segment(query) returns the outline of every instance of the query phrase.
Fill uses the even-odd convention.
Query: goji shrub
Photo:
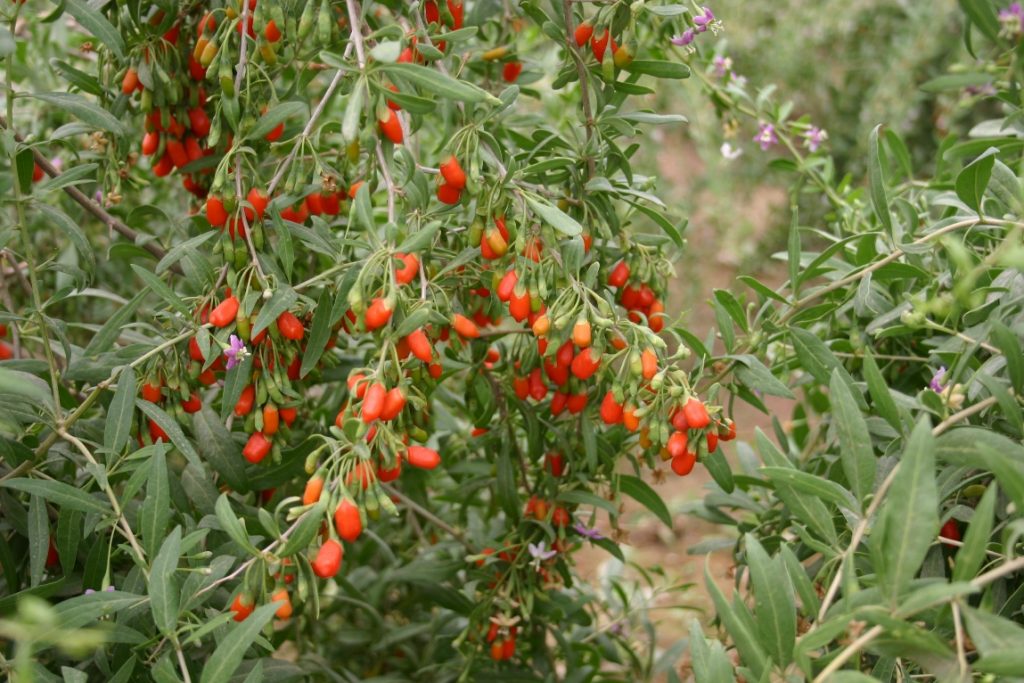
[[[668,3],[269,1],[5,3],[6,112],[3,119],[5,208],[4,333],[0,394],[3,613],[16,611],[13,662],[20,676],[78,675],[120,681],[150,673],[159,680],[278,679],[333,672],[347,680],[479,680],[486,676],[649,678],[665,668],[647,638],[640,654],[630,629],[650,626],[623,590],[603,595],[576,578],[573,554],[591,542],[622,559],[617,532],[622,497],[631,496],[668,523],[668,510],[645,479],[687,475],[700,462],[722,477],[729,471],[717,443],[735,437],[737,428],[708,395],[699,396],[663,300],[684,224],[656,197],[654,180],[634,172],[631,161],[651,126],[681,124],[682,116],[649,111],[644,98],[690,70],[667,51],[672,34],[713,25],[698,9]],[[598,512],[610,519],[604,534],[595,529]]]

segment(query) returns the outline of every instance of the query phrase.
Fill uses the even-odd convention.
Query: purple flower
[[[674,45],[679,46],[687,46],[691,44],[695,38],[695,31],[691,28],[687,28],[681,35],[673,37],[670,42]]]
[[[244,343],[237,335],[232,334],[229,340],[230,344],[223,354],[228,358],[226,368],[230,370],[241,362],[245,358],[247,351]]]
[[[827,138],[828,136],[826,131],[816,126],[812,126],[808,131],[803,134],[805,146],[812,152],[816,152]]]
[[[930,381],[929,385],[930,389],[937,393],[942,393],[946,388],[942,383],[942,382],[947,370],[945,366],[941,366],[934,374]]]
[[[528,544],[528,549],[530,554],[535,560],[542,561],[550,559],[557,555],[557,551],[553,549],[551,550],[546,550],[546,545],[544,541],[541,541],[536,545],[532,543]]]
[[[713,64],[714,74],[719,78],[723,78],[731,71],[732,63],[731,58],[718,55],[716,55],[713,60]]]
[[[709,8],[703,6],[703,13],[694,17],[694,22],[697,32],[704,32],[715,22],[715,16]]]
[[[582,536],[594,541],[604,540],[604,536],[595,528],[590,528],[581,523],[578,523],[572,528]]]
[[[1014,2],[1008,7],[1000,12],[998,18],[1003,27],[1005,33],[1011,36],[1018,35],[1024,32],[1024,8],[1020,2]]]
[[[754,136],[753,140],[759,144],[762,151],[766,151],[773,146],[778,143],[778,139],[776,135],[774,126],[769,123],[761,123],[758,134]]]

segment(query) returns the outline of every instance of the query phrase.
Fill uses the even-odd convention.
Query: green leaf
[[[770,466],[761,468],[760,472],[774,482],[782,482],[800,491],[814,496],[820,500],[831,502],[839,507],[858,512],[859,508],[857,501],[852,494],[839,484],[826,478],[790,467],[778,467]]]
[[[45,501],[39,495],[32,495],[29,501],[28,520],[29,564],[30,584],[33,588],[41,583],[49,549],[50,531]]]
[[[146,553],[151,556],[157,549],[166,532],[171,515],[170,487],[168,477],[168,468],[164,448],[159,448],[152,454],[149,470],[149,476],[146,487],[146,497],[143,502],[140,514],[142,541]]]
[[[232,438],[230,433],[209,407],[205,406],[192,415],[193,428],[203,459],[210,464],[232,490],[243,492],[249,491],[250,487],[241,456],[241,448]]]
[[[635,60],[623,69],[634,74],[650,75],[656,78],[669,79],[684,79],[690,77],[690,71],[689,67],[682,63],[659,60]]]
[[[145,283],[150,289],[164,300],[169,305],[183,315],[190,319],[192,313],[179,296],[159,277],[147,269],[136,264],[130,264],[133,270]]]
[[[924,416],[911,434],[889,491],[880,507],[870,546],[880,575],[879,585],[892,604],[896,604],[899,597],[917,573],[939,529],[938,498],[934,466],[934,441],[928,421]]]
[[[618,509],[615,504],[602,497],[581,489],[573,489],[560,492],[556,500],[577,505],[585,505],[592,506],[603,509],[614,518],[618,513]]]
[[[781,557],[770,558],[765,550],[752,534],[745,534],[744,542],[755,598],[755,611],[760,641],[772,658],[773,663],[785,666],[792,661],[796,632],[796,613],[794,591]]]
[[[60,229],[71,241],[79,255],[88,265],[91,270],[95,260],[94,249],[90,243],[79,225],[75,222],[60,209],[41,202],[34,202],[33,207],[47,218],[49,223]]]
[[[263,114],[247,137],[251,139],[262,139],[279,124],[292,117],[307,118],[309,109],[307,103],[296,101],[280,102]]]
[[[358,134],[360,121],[363,113],[365,99],[366,87],[365,80],[361,77],[353,86],[352,91],[348,97],[342,121],[341,131],[343,141],[347,144],[355,140]]]
[[[242,393],[250,382],[252,377],[252,366],[255,361],[255,355],[249,352],[243,360],[234,367],[226,372],[220,412],[221,421],[225,421],[232,413]]]
[[[89,358],[94,357],[106,351],[111,347],[141,303],[147,292],[143,290],[136,295],[110,317],[93,337],[83,352],[84,356]]]
[[[61,110],[68,112],[86,124],[94,128],[107,131],[117,136],[123,136],[127,134],[127,130],[122,122],[112,114],[77,94],[51,92],[53,93],[41,93],[27,94],[27,96],[43,101]]]
[[[892,221],[886,192],[881,155],[882,151],[879,135],[883,125],[879,124],[870,133],[869,142],[868,179],[872,206],[876,215],[888,234],[892,236]]]
[[[701,462],[705,467],[717,485],[727,493],[731,493],[734,489],[735,483],[730,466],[724,455],[723,450],[721,448],[701,456]]]
[[[972,23],[992,42],[998,42],[998,36],[1000,28],[999,21],[994,8],[992,0],[959,0],[959,4]]]
[[[669,528],[673,527],[671,514],[664,502],[654,489],[641,479],[632,475],[623,474],[618,476],[619,490],[644,506],[662,521]]]
[[[767,394],[786,398],[795,399],[795,396],[788,387],[772,374],[770,370],[758,359],[750,354],[725,356],[736,361],[740,364],[736,367],[736,377],[749,388]]]
[[[226,492],[219,497],[215,506],[215,513],[223,531],[234,541],[243,548],[255,555],[259,554],[259,550],[253,545],[242,523],[235,514],[232,508]]]
[[[899,433],[903,433],[903,426],[899,416],[899,412],[891,393],[871,353],[867,351],[864,356],[863,372],[874,407],[878,414],[883,418]]]
[[[852,490],[859,500],[863,501],[873,488],[877,463],[873,450],[871,438],[866,422],[854,398],[852,390],[836,369],[832,374],[829,387],[836,431],[840,442],[840,453],[843,470]]]
[[[310,510],[306,512],[293,533],[287,539],[277,554],[283,556],[289,556],[306,549],[316,536],[322,524],[327,505],[327,497],[322,497],[320,501]]]
[[[837,535],[834,523],[827,507],[817,495],[804,493],[786,479],[785,471],[789,470],[807,478],[814,483],[825,480],[818,477],[797,471],[785,456],[765,435],[760,428],[756,428],[755,435],[758,451],[767,466],[779,471],[779,476],[772,477],[762,469],[762,473],[770,478],[780,499],[794,516],[829,542],[835,542]],[[841,491],[840,497],[851,502],[853,496],[840,487]]]
[[[31,404],[44,406],[52,414],[54,406],[50,388],[44,380],[32,374],[26,372],[0,367],[0,396],[7,402],[15,397]]]
[[[176,630],[180,598],[176,573],[180,555],[182,531],[180,527],[176,527],[164,541],[152,563],[149,578],[149,592],[151,609],[155,624],[165,636],[172,637]]]
[[[980,214],[982,200],[989,183],[998,149],[994,147],[990,147],[960,171],[955,180],[955,188],[957,196],[969,207]]]
[[[952,577],[952,581],[968,581],[976,575],[986,558],[986,550],[993,527],[995,506],[998,494],[996,482],[991,482],[975,509],[963,539],[963,544],[957,552]]]
[[[106,503],[80,489],[58,481],[21,478],[0,481],[0,486],[39,496],[62,508],[67,508],[87,513],[96,513],[104,516],[113,512]]]
[[[271,621],[281,604],[274,602],[257,608],[247,619],[235,625],[214,650],[202,671],[200,683],[218,683],[229,680],[240,664],[246,652],[259,635],[264,626]]]
[[[486,91],[471,83],[455,79],[442,73],[434,68],[408,63],[381,64],[380,69],[390,75],[406,79],[427,91],[446,99],[473,103],[487,101],[497,104],[499,100]]]
[[[201,467],[201,461],[191,442],[186,436],[177,422],[160,407],[139,397],[136,401],[136,406],[159,426],[163,429],[175,447],[193,464]]]
[[[117,386],[107,412],[104,428],[104,447],[114,453],[119,453],[127,443],[130,437],[133,416],[137,391],[136,379],[134,369],[126,365],[118,377]]]
[[[333,322],[332,317],[333,299],[329,290],[325,288],[316,306],[313,318],[311,323],[307,345],[303,357],[299,372],[300,378],[304,378],[318,363],[333,332]]]
[[[125,61],[125,44],[119,31],[97,10],[84,0],[66,0],[66,11],[70,14],[88,31],[104,45],[121,61]]]
[[[542,200],[527,195],[525,198],[532,211],[543,221],[565,235],[572,237],[582,233],[582,226],[574,219],[556,207]]]
[[[271,297],[262,307],[252,327],[251,335],[255,336],[265,329],[294,304],[298,296],[296,292],[290,287],[285,286],[276,290]]]
[[[754,672],[755,677],[759,678],[768,667],[768,657],[750,623],[734,610],[727,601],[712,577],[706,563],[704,572],[706,585],[715,606],[718,617],[728,632],[736,646],[744,663]]]
[[[992,321],[991,334],[991,340],[1003,353],[1006,363],[1008,373],[1014,390],[1019,393],[1024,389],[1024,358],[1018,337],[1001,321],[997,319]]]

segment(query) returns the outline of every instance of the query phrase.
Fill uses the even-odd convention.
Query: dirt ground
[[[646,568],[659,567],[666,573],[660,584],[691,584],[686,590],[658,595],[652,602],[660,608],[651,613],[658,626],[658,647],[663,651],[688,634],[690,622],[695,615],[709,633],[714,611],[703,577],[706,560],[717,584],[726,595],[731,596],[734,577],[731,544],[708,554],[690,554],[688,550],[701,543],[735,539],[733,529],[719,526],[686,513],[687,508],[701,502],[711,478],[700,466],[685,478],[676,477],[667,467],[663,483],[656,484],[647,476],[673,513],[674,523],[671,531],[635,501],[627,503],[621,526],[629,533],[624,549],[627,561]],[[698,337],[704,338],[715,325],[713,310],[709,304],[714,289],[735,288],[737,274],[751,274],[772,285],[785,279],[783,264],[761,259],[757,272],[741,273],[733,251],[725,245],[714,219],[698,211],[689,216],[686,252],[676,267],[681,276],[671,285],[666,310],[685,312],[684,322]],[[700,207],[700,191],[694,188],[694,181],[704,170],[704,165],[692,144],[681,133],[667,134],[658,146],[657,163],[663,195],[668,199]],[[748,194],[737,197],[733,210],[753,227],[750,239],[756,240],[770,231],[787,196],[781,189],[760,183]],[[583,576],[595,583],[610,573],[637,576],[636,569],[622,568],[602,550],[588,547],[577,556]],[[770,428],[771,418],[739,401],[733,416],[739,428],[739,439],[751,438],[755,427]],[[783,401],[768,404],[782,418],[790,412]],[[677,666],[686,679],[688,656],[684,655]],[[734,442],[724,446],[731,461],[735,455]],[[685,605],[682,610],[671,607]]]

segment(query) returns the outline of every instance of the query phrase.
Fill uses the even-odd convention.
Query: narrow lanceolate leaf
[[[755,609],[760,642],[770,655],[773,663],[785,666],[792,661],[796,632],[796,615],[794,591],[781,557],[771,558],[753,535],[747,534],[744,539],[755,597]]]
[[[297,295],[295,291],[289,287],[282,287],[275,291],[271,298],[260,310],[253,325],[251,334],[256,335],[263,330],[276,321],[277,317],[290,308],[297,299]]]
[[[180,598],[176,573],[180,554],[181,538],[181,527],[176,527],[164,541],[152,563],[149,579],[149,590],[151,609],[155,624],[166,637],[174,633],[177,621]]]
[[[478,86],[465,81],[458,80],[443,74],[434,68],[408,63],[381,64],[381,69],[390,74],[406,79],[421,88],[425,91],[443,98],[472,103],[486,101],[499,102],[496,98]]]
[[[250,133],[248,137],[257,139],[262,138],[273,130],[279,124],[290,118],[308,118],[308,106],[305,102],[289,101],[280,103],[269,109],[260,119]]]
[[[903,428],[897,407],[890,391],[870,351],[864,355],[864,374],[873,405],[878,414],[886,420],[893,428],[902,433]]]
[[[136,406],[158,425],[163,429],[170,439],[172,444],[193,464],[201,465],[201,461],[191,442],[186,436],[177,422],[161,408],[154,404],[139,398],[136,402]]]
[[[310,328],[309,337],[300,368],[300,377],[305,377],[318,363],[332,334],[332,327],[331,312],[333,308],[333,303],[330,291],[325,288],[318,302]]]
[[[768,666],[768,656],[760,643],[758,635],[747,620],[742,618],[727,601],[724,595],[715,583],[707,566],[705,566],[705,579],[708,590],[715,605],[717,615],[728,632],[741,656],[743,663],[759,678]]]
[[[41,583],[48,553],[50,537],[50,532],[45,501],[38,494],[30,497],[28,516],[30,585],[35,587]]]
[[[975,576],[985,559],[985,553],[994,522],[994,512],[998,488],[995,482],[991,482],[974,511],[963,539],[963,544],[956,554],[953,575],[953,581],[966,581]]]
[[[137,390],[135,373],[133,368],[127,365],[118,377],[116,390],[109,406],[104,427],[104,447],[112,452],[119,452],[125,445],[130,437],[131,428]]]
[[[538,199],[527,196],[526,200],[533,212],[542,220],[560,232],[568,236],[575,236],[582,233],[582,226],[573,218],[556,207]]]
[[[259,552],[252,543],[242,523],[235,514],[232,508],[229,500],[227,494],[222,494],[215,505],[215,513],[223,531],[233,540],[251,553],[256,554]]]
[[[165,450],[161,442],[151,458],[150,469],[150,475],[147,483],[146,496],[141,509],[141,528],[142,542],[147,555],[152,555],[163,540],[171,514],[170,490]]]
[[[863,501],[873,488],[876,469],[876,461],[867,424],[848,385],[836,369],[832,374],[830,385],[830,394],[836,429],[839,440],[842,467],[851,488],[859,500]]]
[[[103,515],[112,512],[108,505],[102,500],[80,489],[58,481],[21,478],[0,481],[0,486],[39,496],[59,507],[73,509],[88,513],[97,513]]]
[[[999,149],[991,147],[965,167],[957,176],[955,182],[955,189],[958,197],[969,207],[976,212],[980,213],[982,200],[991,178],[996,155]]]
[[[68,112],[82,122],[92,127],[112,133],[118,136],[126,135],[126,129],[124,125],[117,117],[78,94],[52,92],[31,94],[33,98],[41,100],[58,108]]]
[[[641,479],[631,475],[619,475],[619,488],[621,492],[631,497],[657,516],[665,525],[671,528],[672,524],[671,514],[664,502],[654,489]]]
[[[247,618],[232,628],[228,634],[218,645],[204,667],[200,679],[200,683],[216,683],[229,680],[240,664],[246,652],[260,633],[263,628],[273,617],[280,605],[276,602],[259,607]]]
[[[146,268],[140,266],[136,264],[132,264],[132,269],[146,284],[150,289],[176,310],[186,316],[191,316],[191,312],[179,296],[159,277]]]
[[[892,235],[892,222],[886,192],[881,155],[882,151],[879,136],[882,125],[878,124],[872,131],[869,137],[869,150],[868,175],[870,194],[873,209],[880,222],[888,234]]]
[[[308,547],[315,537],[322,524],[327,505],[326,498],[322,498],[310,511],[306,512],[293,533],[288,538],[278,552],[280,556],[284,557],[292,555]]]
[[[938,499],[934,466],[934,441],[927,418],[922,418],[913,431],[898,466],[899,470],[879,510],[879,518],[870,545],[880,576],[878,584],[889,599],[894,604],[918,571],[939,530]]]
[[[67,12],[73,16],[78,22],[83,27],[93,36],[100,40],[119,60],[124,60],[125,54],[125,45],[120,33],[98,10],[94,8],[85,0],[65,0]]]

